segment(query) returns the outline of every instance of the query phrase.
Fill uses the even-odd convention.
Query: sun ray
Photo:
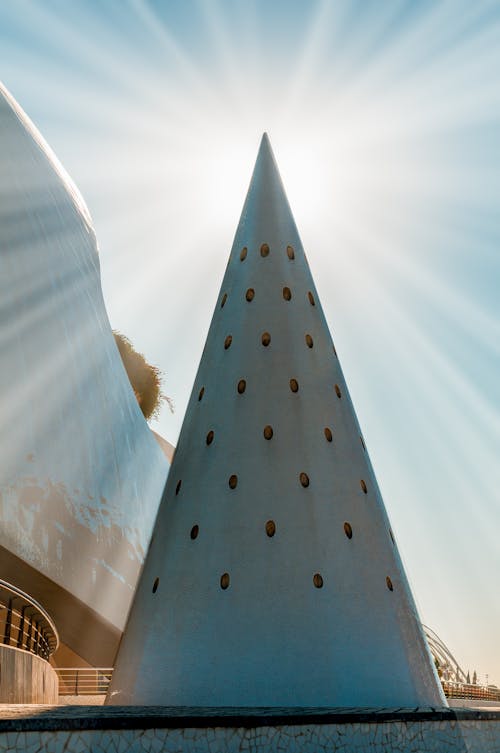
[[[470,657],[471,634],[483,630],[485,648],[476,662],[500,682],[500,655],[491,638],[500,621],[493,597],[498,560],[496,541],[500,398],[497,389],[500,341],[498,277],[500,166],[498,131],[500,123],[500,11],[496,3],[409,3],[374,4],[315,2],[229,4],[204,0],[167,4],[138,0],[101,4],[25,1],[0,6],[0,60],[7,84],[36,123],[84,195],[96,225],[105,298],[112,325],[129,335],[168,375],[167,391],[176,401],[176,415],[163,414],[155,426],[173,441],[178,433],[262,130],[269,130],[281,172],[363,426],[420,604],[443,636],[450,634],[457,653]],[[486,604],[494,616],[490,627],[471,613],[462,627],[464,599],[477,609]],[[22,280],[18,291],[40,297],[37,316],[44,316],[43,294],[31,280]],[[446,594],[434,592],[430,584],[436,569],[446,574]],[[39,376],[49,383],[58,364],[46,364]],[[429,543],[424,563],[414,530]],[[482,572],[475,555],[479,547],[489,566]],[[474,546],[467,545],[467,526],[476,536]]]

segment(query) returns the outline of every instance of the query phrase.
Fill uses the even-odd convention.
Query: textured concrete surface
[[[467,710],[395,709],[175,709],[156,707],[85,707],[74,708],[34,707],[0,707],[0,751],[45,751],[75,753],[88,750],[110,753],[125,753],[130,750],[139,753],[238,753],[243,750],[252,753],[407,753],[497,753],[500,748],[500,714]]]
[[[115,704],[226,705],[404,705],[445,704],[392,532],[323,311],[267,137],[264,136],[216,306],[164,494],[141,580],[118,654],[108,702]]]
[[[47,704],[58,703],[58,678],[52,666],[45,660],[31,653],[12,646],[0,645],[0,704]]]

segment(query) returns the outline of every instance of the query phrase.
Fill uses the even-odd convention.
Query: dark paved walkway
[[[250,708],[223,708],[104,706],[58,706],[0,705],[0,731],[100,729],[134,729],[202,727],[246,727],[306,724],[339,724],[372,723],[404,721],[491,720],[500,722],[500,710],[481,709],[423,708]]]

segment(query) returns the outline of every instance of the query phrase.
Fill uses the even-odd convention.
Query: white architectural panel
[[[43,140],[11,95],[0,87],[0,574],[39,599],[54,617],[64,643],[92,662],[112,662],[147,547],[169,465],[141,414],[118,353],[103,302],[95,234],[84,201]],[[96,638],[92,630],[100,623]]]
[[[119,652],[108,702],[115,704],[152,704],[198,706],[416,706],[445,704],[350,398],[322,309],[268,141],[264,136],[198,371],[140,583]]]

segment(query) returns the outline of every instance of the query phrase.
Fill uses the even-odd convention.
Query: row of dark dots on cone
[[[292,293],[289,287],[285,286],[282,290],[282,296],[285,301],[290,301],[292,298]],[[248,288],[245,294],[245,298],[248,303],[252,302],[255,296],[255,288]],[[308,291],[307,295],[309,302],[312,306],[316,306],[315,301],[313,293],[310,291]],[[221,299],[220,307],[224,308],[228,298],[227,293],[224,293]]]
[[[221,575],[220,582],[220,586],[222,590],[226,590],[230,584],[230,574],[226,572]],[[313,576],[313,583],[315,587],[319,589],[323,587],[324,583],[323,576],[319,573],[315,573]],[[389,591],[393,592],[394,588],[391,578],[388,576],[385,577],[386,585]],[[156,577],[153,583],[152,592],[154,595],[157,592],[159,584],[159,577]]]
[[[310,480],[308,474],[304,472],[301,472],[298,477],[299,482],[303,488],[307,488],[310,484]],[[233,490],[237,488],[238,482],[238,477],[236,474],[232,474],[228,480],[228,484],[229,488]],[[363,479],[360,479],[360,486],[364,494],[368,494],[368,489],[366,483]],[[176,485],[175,491],[175,495],[178,496],[182,486],[182,479],[179,479]],[[270,435],[265,438],[269,440],[272,436],[272,430],[270,426],[266,428],[271,429]]]
[[[275,434],[271,425],[266,425],[263,430],[263,435],[266,440],[271,440]],[[326,441],[330,443],[333,441],[333,433],[329,427],[325,427],[323,431]],[[206,442],[207,446],[211,445],[215,437],[215,433],[212,429],[206,434]]]
[[[266,331],[261,334],[261,343],[264,347],[268,347],[271,342],[271,334]],[[305,342],[308,348],[311,349],[314,347],[314,341],[312,337],[309,333],[305,333]],[[224,344],[224,349],[227,350],[230,348],[233,341],[233,336],[230,334],[225,337]],[[336,354],[335,347],[333,346],[334,353]]]
[[[267,243],[263,243],[260,247],[260,253],[261,257],[265,258],[270,255],[270,248]],[[291,245],[287,245],[286,250],[286,254],[292,262],[295,258],[295,253],[294,249]],[[240,261],[243,262],[247,257],[248,251],[248,247],[244,246],[240,252]]]
[[[245,392],[247,383],[245,379],[240,379],[237,384],[237,392],[242,395]],[[294,378],[289,380],[290,389],[293,393],[297,393],[299,390],[299,385],[298,381]],[[342,395],[340,388],[336,383],[334,387],[335,392],[338,398],[341,399]],[[205,393],[205,388],[201,387],[198,395],[198,399],[199,403],[203,398]],[[365,447],[364,442],[362,442],[364,449]]]
[[[223,573],[220,579],[220,585],[221,589],[225,590],[229,587],[230,583],[230,576],[228,572]],[[319,589],[323,587],[324,583],[323,576],[319,573],[315,573],[313,576],[313,583],[315,587]],[[392,592],[394,589],[391,578],[388,576],[386,576],[386,585],[388,589]]]
[[[276,526],[275,521],[270,519],[266,522],[265,526],[265,530],[266,534],[269,538],[273,538],[276,532]],[[344,522],[344,530],[346,537],[350,540],[353,536],[353,531],[351,526],[349,522]],[[199,526],[196,524],[191,528],[190,535],[191,540],[196,540],[198,536],[199,532]]]
[[[230,583],[230,576],[228,572],[223,573],[220,579],[220,585],[221,589],[225,590],[229,587]],[[315,573],[313,576],[313,583],[315,587],[319,589],[323,587],[324,583],[323,576],[319,573]],[[391,593],[394,589],[392,581],[390,577],[386,575],[386,585]]]
[[[236,387],[238,394],[243,394],[246,390],[247,383],[245,379],[240,379],[238,382]],[[290,390],[294,393],[299,392],[299,383],[295,378],[289,379]],[[270,439],[273,436],[272,427],[267,426],[264,430],[264,435],[266,439]],[[333,437],[330,427],[325,427],[324,432],[327,441],[331,442]],[[333,387],[338,398],[341,399],[342,394],[339,387],[336,383]],[[198,397],[198,401],[202,400],[205,392],[205,388],[201,387]],[[212,431],[208,433],[211,434],[210,442],[207,435],[207,444],[211,444],[215,435]],[[360,439],[363,449],[366,450],[366,446],[363,438],[360,434]],[[266,436],[266,433],[269,433],[269,428],[271,431],[270,436]]]
[[[276,525],[274,520],[268,520],[265,525],[265,531],[268,537],[271,538],[275,536],[276,530]],[[350,541],[353,536],[353,531],[352,527],[349,522],[345,522],[343,527],[346,536]],[[190,534],[191,541],[197,539],[199,532],[199,525],[195,524],[191,529]],[[391,529],[389,529],[389,533],[392,541],[394,544],[394,537]]]

